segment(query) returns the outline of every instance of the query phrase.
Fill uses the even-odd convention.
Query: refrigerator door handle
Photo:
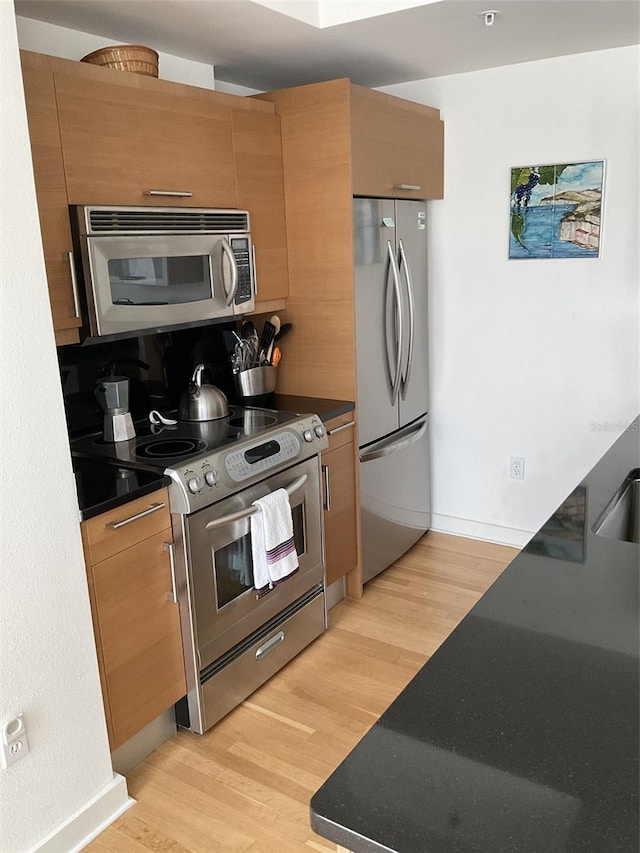
[[[388,257],[388,264],[393,273],[394,290],[395,298],[396,336],[396,369],[391,388],[392,396],[392,405],[395,405],[399,394],[402,375],[402,360],[404,320],[401,295],[399,271],[391,241],[387,241]],[[389,362],[389,374],[391,377],[392,371],[391,364]],[[388,268],[387,270],[387,281],[388,279]],[[388,346],[387,348],[387,358],[388,356]]]
[[[414,350],[415,320],[415,314],[413,290],[410,267],[408,261],[402,240],[400,238],[399,243],[399,260],[398,265],[399,269],[403,268],[406,283],[409,313],[409,337],[406,364],[402,381],[402,398],[405,400],[413,362]]]
[[[384,457],[400,451],[404,449],[420,439],[424,434],[427,428],[427,419],[426,417],[397,433],[393,436],[391,442],[388,438],[365,450],[360,456],[360,462],[363,463]]]

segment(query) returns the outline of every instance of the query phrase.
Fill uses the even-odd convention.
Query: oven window
[[[159,257],[113,259],[108,261],[108,269],[112,303],[125,306],[175,304],[180,304],[210,299],[212,294],[212,287],[209,258],[208,254],[199,256]]]
[[[254,588],[252,552],[250,532],[224,547],[215,550],[213,557],[217,594],[217,607],[220,609],[248,590]],[[292,514],[295,546],[299,559],[305,552],[306,547],[303,504],[292,507]]]

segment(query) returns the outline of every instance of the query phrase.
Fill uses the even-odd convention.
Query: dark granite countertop
[[[74,456],[72,460],[75,477],[81,520],[86,520],[114,508],[151,493],[171,482],[169,478],[162,474],[122,467],[105,462],[100,462]]]
[[[355,852],[416,853],[638,853],[638,760],[639,752],[638,581],[640,570],[640,544],[597,536],[591,529],[628,473],[640,465],[639,423],[636,419],[509,566],[311,800],[311,825],[317,833]]]
[[[326,422],[338,416],[354,410],[356,404],[352,401],[348,401],[320,398],[281,394],[275,393],[273,408],[282,411],[288,411],[300,414],[312,413],[318,415],[322,421]]]

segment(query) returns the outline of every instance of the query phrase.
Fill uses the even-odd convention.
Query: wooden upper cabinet
[[[156,206],[237,207],[232,136],[231,107],[207,99],[168,93],[160,88],[152,91],[131,86],[62,74],[54,74],[69,204],[146,205]],[[185,197],[148,195],[150,191],[191,194]]]
[[[70,225],[53,75],[49,72],[26,67],[22,70],[39,216],[45,263],[54,328],[58,344],[78,342],[78,331],[81,321],[72,275],[72,254],[73,247]]]
[[[283,164],[279,116],[273,114],[243,110],[232,110],[233,143],[238,207],[249,211],[252,241],[255,249],[258,292],[256,298],[257,303],[286,298],[288,294],[287,241],[285,214]]]
[[[351,135],[352,189],[353,195],[398,198],[432,199],[443,198],[443,166],[444,126],[438,110],[351,84]]]

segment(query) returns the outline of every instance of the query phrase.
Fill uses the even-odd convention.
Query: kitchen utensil
[[[236,387],[241,397],[246,398],[251,398],[262,397],[263,395],[273,393],[276,386],[276,372],[275,367],[269,365],[265,366],[261,366],[240,372],[235,375]]]
[[[202,373],[205,369],[203,363],[195,367],[191,382],[181,398],[178,411],[178,419],[182,421],[206,421],[215,420],[225,417],[229,414],[228,402],[224,393],[215,386],[202,384]]]
[[[274,315],[269,319],[274,328],[274,334],[273,338],[266,351],[266,360],[270,365],[272,358],[272,354],[274,345],[275,337],[280,330],[281,324],[280,319],[278,315]]]
[[[276,343],[283,338],[293,327],[293,323],[287,323],[281,324],[280,329],[274,339]]]
[[[266,352],[273,341],[276,333],[276,328],[272,322],[267,320],[264,325],[260,342],[260,363],[262,364],[267,361]]]
[[[255,329],[253,322],[250,320],[245,320],[241,326],[241,336],[245,339],[249,339],[254,335]]]
[[[271,359],[271,363],[273,367],[277,367],[281,359],[282,354],[280,348],[276,346],[274,347]]]
[[[158,425],[171,426],[177,424],[177,420],[165,417],[159,411],[155,410],[151,410],[148,416],[149,420],[152,425]]]
[[[103,440],[110,443],[128,440],[135,437],[135,430],[129,410],[129,378],[122,376],[113,376],[96,381],[94,388],[94,395],[104,413],[103,426]]]

